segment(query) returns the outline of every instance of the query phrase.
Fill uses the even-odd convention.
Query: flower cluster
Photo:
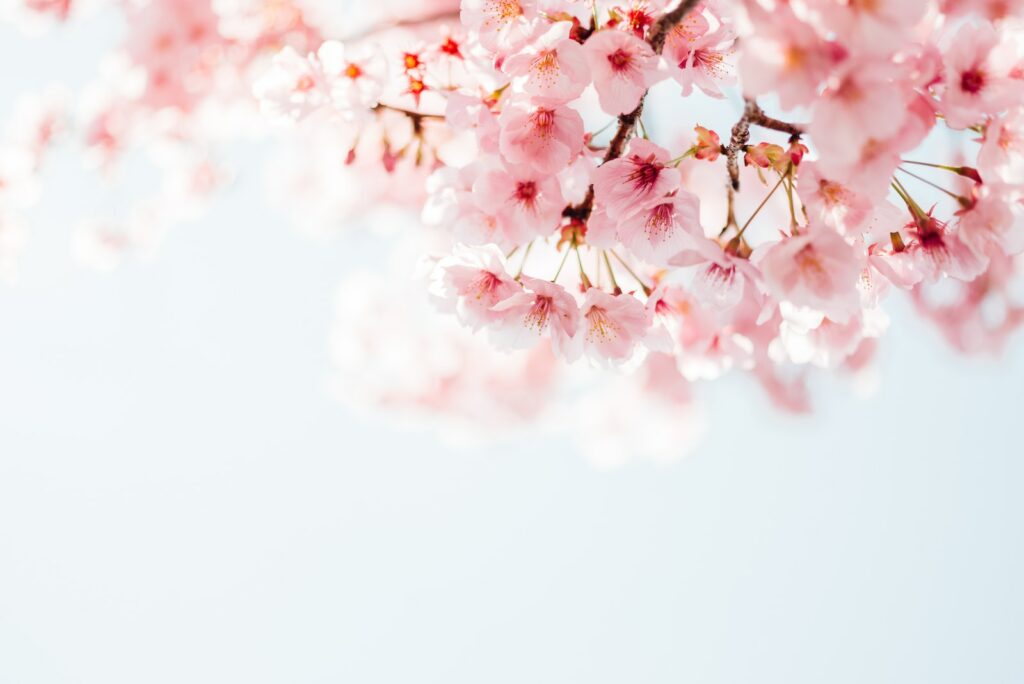
[[[791,0],[681,1],[462,0],[460,23],[435,40],[388,55],[359,43],[346,47],[330,42],[305,58],[286,52],[260,92],[267,110],[297,117],[326,106],[348,120],[382,108],[403,111],[418,121],[443,115],[451,136],[471,151],[435,157],[424,219],[451,237],[451,252],[436,259],[430,287],[438,302],[472,330],[483,330],[500,349],[549,345],[567,363],[584,356],[599,365],[635,366],[651,355],[668,355],[677,374],[689,381],[713,378],[732,368],[753,372],[783,405],[803,408],[801,367],[860,368],[888,323],[880,302],[892,290],[909,290],[922,311],[964,349],[994,349],[1021,321],[1021,309],[1012,296],[1015,257],[1024,247],[1024,9],[1004,2]],[[656,134],[673,117],[672,104],[644,111],[648,92],[672,90],[681,98],[743,101],[742,112],[728,126],[696,125],[689,140]],[[941,280],[966,290],[953,305],[927,294]],[[771,100],[788,120],[767,114],[760,102]]]
[[[170,167],[172,191],[142,212],[144,226],[181,212],[182,198],[203,197],[224,179],[210,143],[272,124],[290,142],[291,156],[273,167],[273,188],[305,223],[323,225],[384,204],[410,207],[422,214],[425,278],[410,282],[469,330],[464,337],[442,334],[473,363],[438,362],[407,368],[404,391],[379,373],[363,376],[350,339],[343,364],[376,402],[468,415],[486,406],[524,416],[540,405],[529,397],[556,391],[550,362],[617,368],[670,416],[690,404],[690,384],[739,370],[751,374],[784,409],[807,410],[806,374],[811,367],[861,371],[888,325],[883,299],[901,289],[954,346],[966,352],[996,352],[1024,321],[1019,254],[1024,248],[1024,4],[998,0],[445,0],[356,3],[302,0],[91,0],[123,9],[130,24],[129,38],[70,118],[91,157],[105,170],[139,144],[160,141],[159,163]],[[393,338],[423,339],[424,316],[390,316],[357,357],[372,358]],[[85,0],[11,0],[19,14],[58,22],[74,16]],[[140,238],[103,228],[100,244],[115,250]],[[0,157],[0,256],[3,252],[5,178],[14,175]],[[480,401],[482,378],[502,392],[502,401]],[[373,322],[363,305],[346,313]]]

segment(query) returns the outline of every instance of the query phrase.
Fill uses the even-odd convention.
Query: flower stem
[[[551,280],[552,283],[556,282],[568,258],[569,254],[571,250],[567,248],[557,269],[555,274]]]
[[[579,273],[582,285],[586,290],[593,286],[586,273],[578,247],[574,245],[573,250],[575,251],[579,268]]]
[[[916,219],[921,220],[927,219],[927,215],[912,197],[898,179],[893,177],[892,186],[907,206]]]
[[[647,297],[651,294],[652,290],[635,272],[614,250],[609,250],[615,258],[624,268],[629,274],[640,286]]]
[[[963,197],[923,177],[913,173],[908,170],[898,166],[898,170],[942,192],[952,198],[955,199],[962,204],[965,201]]]
[[[602,250],[603,259],[609,275],[614,294],[618,294],[622,292],[622,290],[617,283],[612,265],[606,251]]]
[[[745,231],[781,185],[782,185],[788,174],[780,177],[780,179],[766,196],[748,219],[740,229],[736,237],[737,238],[741,237]]]

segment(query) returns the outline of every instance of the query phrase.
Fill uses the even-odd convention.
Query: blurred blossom
[[[888,331],[887,298],[905,296],[959,351],[998,353],[1024,322],[1020,255],[1024,242],[1024,25],[1015,4],[976,0],[847,2],[748,0],[621,2],[617,0],[383,0],[374,3],[292,0],[4,0],[3,12],[29,31],[52,29],[101,7],[124,18],[124,34],[79,92],[57,87],[21,99],[0,139],[0,269],[11,277],[54,149],[78,149],[116,195],[148,174],[148,192],[132,190],[119,216],[83,216],[74,231],[74,253],[83,263],[105,270],[153,249],[175,224],[196,218],[250,164],[234,157],[239,147],[275,148],[263,170],[268,194],[304,230],[354,241],[351,232],[369,224],[387,246],[340,286],[334,343],[338,393],[353,406],[428,419],[451,433],[489,435],[528,424],[569,431],[598,465],[616,465],[638,455],[666,461],[691,448],[701,433],[700,385],[734,373],[753,377],[780,409],[802,413],[813,407],[807,384],[812,372],[848,373],[862,389],[872,384],[872,359]]]

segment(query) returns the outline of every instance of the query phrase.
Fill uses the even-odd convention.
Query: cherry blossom
[[[551,340],[554,348],[564,355],[573,356],[573,346],[579,327],[579,307],[570,294],[557,284],[523,275],[521,279],[523,290],[495,304],[493,308],[499,317],[493,329],[495,339],[504,346],[515,348],[532,346],[539,337],[546,336]]]
[[[326,41],[316,52],[329,86],[330,97],[333,105],[350,118],[358,118],[377,104],[385,85],[387,77],[387,69],[385,57],[375,46],[367,45],[348,47],[337,41]]]
[[[523,90],[539,102],[559,104],[571,101],[579,97],[590,82],[590,72],[583,47],[577,42],[569,38],[570,26],[567,22],[555,22],[547,32],[535,41],[528,44],[520,51],[505,59],[501,67],[506,74],[524,78]]]
[[[439,297],[452,301],[460,320],[475,328],[494,322],[501,316],[492,309],[498,304],[521,290],[521,286],[507,273],[503,256],[499,250],[492,246],[473,249],[462,249],[438,263],[438,272],[442,274],[439,286]]]
[[[668,265],[670,259],[691,244],[695,236],[703,239],[699,218],[699,199],[691,193],[681,190],[675,194],[664,198],[660,203],[651,205],[622,219],[617,226],[617,239],[628,249],[639,258],[656,265]]]
[[[541,173],[556,173],[570,164],[581,151],[584,140],[584,126],[582,118],[575,110],[564,107],[555,108],[541,106],[534,108],[507,108],[501,117],[499,142],[501,153],[509,163],[527,165]]]
[[[924,19],[928,11],[928,2],[907,2],[903,0],[873,0],[838,3],[827,0],[809,0],[808,4],[819,17],[824,31],[836,35],[844,44],[861,52],[880,53],[891,53],[912,40],[915,26]]]
[[[765,286],[771,295],[781,302],[788,302],[820,311],[834,321],[844,323],[860,309],[860,298],[857,287],[862,267],[852,246],[837,233],[824,227],[786,238],[765,248],[756,261],[762,275]]]
[[[966,202],[967,206],[959,212],[957,221],[959,238],[979,254],[986,254],[990,245],[1009,255],[1016,255],[1024,250],[1024,210],[1022,190],[1019,186],[1011,186],[988,183],[975,186],[971,198]]]
[[[551,177],[526,167],[509,166],[484,171],[473,185],[473,194],[478,194],[481,203],[494,206],[497,211],[497,219],[504,234],[515,242],[525,242],[531,237],[548,235],[556,230],[564,203],[558,183]]]
[[[615,218],[628,214],[678,188],[681,177],[677,169],[668,166],[669,154],[666,150],[644,139],[636,138],[630,144],[625,155],[602,165],[594,173],[594,194],[610,217]]]
[[[851,236],[869,217],[875,205],[870,199],[847,187],[843,183],[825,177],[815,162],[807,162],[801,166],[799,175],[798,194],[811,220]]]
[[[993,118],[986,127],[982,146],[978,154],[978,165],[983,177],[1001,180],[1007,183],[1020,184],[1024,183],[1024,108],[1018,107],[1007,114]]]
[[[600,362],[615,361],[623,361],[629,358],[649,327],[648,317],[641,302],[631,295],[620,293],[615,296],[597,288],[591,288],[586,292],[580,311],[581,330],[579,336],[583,346],[583,351],[587,356]]]
[[[273,65],[254,85],[254,94],[259,101],[263,112],[272,117],[296,119],[302,118],[323,106],[330,96],[324,75],[318,63],[300,55],[292,48],[286,47],[274,57]]]
[[[647,43],[633,35],[615,30],[603,30],[590,37],[584,45],[585,52],[601,107],[607,113],[613,115],[625,114],[635,109],[648,88],[666,75],[658,70],[658,59]]]
[[[711,97],[720,98],[724,97],[723,88],[733,85],[736,80],[731,60],[736,33],[729,27],[724,25],[713,31],[705,30],[701,35],[696,34],[693,25],[681,25],[671,32],[666,42],[666,56],[671,77],[681,85],[683,96],[689,96],[695,86]]]
[[[769,11],[754,3],[748,3],[751,24],[756,27],[753,33],[745,38],[747,44],[739,59],[738,67],[744,90],[748,95],[756,96],[775,91],[778,96],[782,107],[788,109],[813,102],[821,84],[829,75],[831,71],[845,56],[845,49],[828,41],[799,19],[788,4],[782,4]]]
[[[534,0],[465,0],[461,7],[462,24],[477,32],[478,40],[483,47],[494,52],[505,52],[525,44],[535,29],[535,22],[537,18],[537,8]]]
[[[54,149],[82,149],[88,166],[117,194],[122,169],[142,157],[159,172],[154,191],[115,216],[82,217],[72,232],[73,254],[86,265],[108,270],[156,248],[172,224],[197,216],[250,160],[232,158],[240,143],[273,138],[276,151],[265,172],[268,197],[301,229],[345,240],[368,224],[388,258],[363,260],[363,275],[346,278],[339,300],[334,346],[340,396],[353,405],[434,417],[445,415],[466,429],[558,419],[605,464],[622,462],[590,434],[621,433],[661,454],[665,443],[643,429],[675,436],[694,414],[703,384],[729,374],[747,375],[783,410],[810,411],[814,371],[864,374],[884,341],[891,300],[907,299],[957,350],[995,354],[1023,327],[1024,160],[1024,10],[1000,0],[705,0],[390,0],[362,4],[357,14],[328,0],[151,0],[107,5],[124,16],[125,34],[82,92],[40,93],[0,133],[0,273],[14,278]],[[19,26],[75,22],[87,4],[54,0],[17,0]],[[581,399],[567,411],[555,406],[569,396]]]
[[[1020,76],[1021,59],[1016,42],[1004,40],[991,24],[965,24],[953,37],[945,53],[944,90],[941,103],[941,109],[949,125],[955,128],[965,128],[977,123],[986,115],[997,115],[1020,100],[1024,82]]]

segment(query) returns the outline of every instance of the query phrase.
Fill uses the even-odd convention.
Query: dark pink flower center
[[[612,66],[613,70],[618,71],[623,71],[629,68],[632,62],[632,55],[623,49],[619,48],[608,55],[607,59]]]
[[[475,299],[482,300],[486,297],[489,301],[494,299],[496,290],[501,283],[500,277],[488,271],[480,271],[478,277],[474,282],[472,288],[475,292]]]
[[[540,108],[531,116],[534,126],[540,129],[548,129],[553,126],[555,117],[553,110]]]
[[[655,184],[663,167],[660,163],[656,162],[653,155],[644,159],[634,156],[631,161],[634,163],[634,170],[628,175],[628,180],[632,182],[637,190],[641,191],[645,191]]]
[[[961,89],[966,92],[973,94],[979,93],[985,85],[985,77],[981,70],[974,68],[962,73],[961,78]]]
[[[517,181],[514,198],[521,203],[532,206],[538,193],[535,181]]]
[[[553,305],[553,298],[538,295],[523,321],[527,328],[534,329],[538,332],[543,332],[547,325]]]
[[[655,241],[666,237],[671,231],[673,226],[674,206],[670,203],[663,203],[653,208],[648,216],[645,226],[646,233],[651,241]]]

